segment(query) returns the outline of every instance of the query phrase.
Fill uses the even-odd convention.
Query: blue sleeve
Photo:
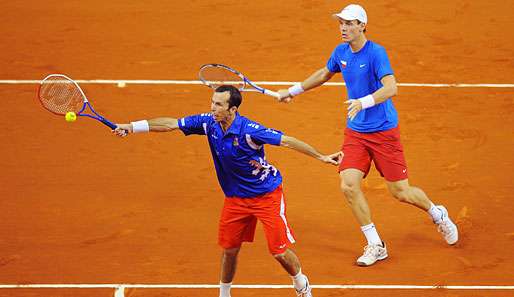
[[[268,128],[265,127],[259,124],[251,123],[249,127],[245,132],[250,136],[253,142],[259,146],[265,144],[276,145],[276,146],[280,145],[283,133],[280,131]]]
[[[202,135],[206,135],[207,131],[207,127],[212,119],[212,114],[208,113],[203,114],[195,115],[185,117],[178,120],[178,125],[182,132],[186,135],[195,134]]]
[[[341,70],[338,57],[337,56],[337,48],[338,50],[337,46],[332,53],[326,65],[327,68],[330,72],[337,73],[341,72]]]
[[[378,80],[381,80],[384,76],[393,74],[393,71],[388,58],[385,48],[381,47],[378,47],[375,53],[375,56],[373,60],[373,67],[375,70],[375,75]]]

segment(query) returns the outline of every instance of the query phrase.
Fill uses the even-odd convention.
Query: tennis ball
[[[77,117],[75,113],[70,111],[71,112],[67,112],[65,116],[65,120],[68,122],[72,122],[76,121]]]

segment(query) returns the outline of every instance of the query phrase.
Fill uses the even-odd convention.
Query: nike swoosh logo
[[[360,68],[362,68],[366,66],[366,64],[360,64]]]

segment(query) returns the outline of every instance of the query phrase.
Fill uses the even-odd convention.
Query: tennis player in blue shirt
[[[118,124],[114,132],[119,136],[125,136],[129,133],[148,132],[168,132],[180,129],[185,135],[196,134],[207,136],[218,179],[226,197],[220,221],[218,242],[223,249],[220,288],[220,297],[230,297],[230,289],[236,268],[237,256],[243,242],[253,242],[257,219],[262,222],[268,243],[269,251],[292,277],[297,296],[312,297],[311,289],[307,277],[302,273],[300,263],[296,255],[290,248],[295,241],[292,230],[287,221],[286,212],[286,205],[282,188],[282,177],[278,169],[266,160],[263,145],[268,144],[287,147],[308,155],[328,164],[339,165],[341,152],[324,156],[311,146],[293,137],[288,136],[279,131],[271,129],[242,116],[237,112],[242,100],[240,92],[234,86],[219,86],[212,95],[211,112],[177,119],[173,118],[158,118],[133,122],[129,124]]]
[[[385,179],[389,190],[393,196],[402,202],[408,203],[428,212],[449,245],[458,242],[458,229],[449,217],[446,208],[441,205],[435,206],[422,189],[409,185],[408,174],[398,124],[398,116],[392,100],[397,92],[396,80],[386,52],[382,46],[367,39],[365,34],[368,21],[366,12],[360,5],[352,4],[347,6],[339,13],[333,15],[338,21],[343,42],[334,49],[325,67],[318,70],[300,84],[278,91],[282,102],[289,102],[295,96],[321,85],[333,77],[335,73],[341,72],[347,88],[348,120],[342,147],[343,159],[339,167],[342,191],[367,240],[364,252],[357,260],[358,266],[368,266],[388,257],[386,246],[380,237],[372,221],[368,204],[361,189],[361,183],[368,173],[372,160],[379,172]]]

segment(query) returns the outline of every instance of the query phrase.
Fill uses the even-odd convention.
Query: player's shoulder
[[[241,130],[243,134],[255,135],[259,134],[260,135],[264,134],[273,135],[280,135],[284,132],[280,132],[282,131],[267,127],[257,122],[247,118],[241,116],[242,120],[241,125]]]
[[[195,114],[183,117],[183,118],[180,119],[184,125],[186,119],[188,118],[193,121],[196,122],[200,122],[209,124],[210,123],[214,122],[214,120],[212,114],[213,113],[201,113],[199,114]]]
[[[383,46],[382,45],[370,40],[368,40],[368,47],[371,51],[376,52],[378,52],[385,51],[385,47]]]
[[[195,115],[197,117],[201,120],[205,122],[214,122],[213,115],[213,114],[209,112],[210,113],[202,113]]]
[[[349,51],[351,51],[349,43],[346,42],[338,44],[335,48],[334,51],[342,53]]]
[[[263,125],[255,121],[244,116],[239,116],[240,120],[241,129],[246,132],[250,131],[248,132],[259,130],[263,128]]]

